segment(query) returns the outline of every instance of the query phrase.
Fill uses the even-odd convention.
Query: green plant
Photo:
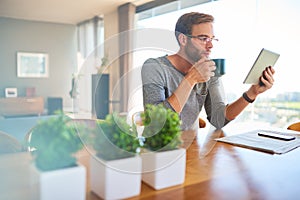
[[[145,137],[144,148],[154,151],[162,151],[173,150],[179,148],[182,142],[181,137],[181,130],[180,126],[181,122],[178,114],[170,109],[166,108],[161,104],[155,105],[148,104],[142,116],[143,123],[145,127],[144,129],[143,136]]]
[[[139,142],[131,128],[126,122],[124,118],[119,117],[116,113],[106,115],[106,119],[97,121],[97,125],[94,134],[93,146],[97,153],[97,156],[105,160],[113,160],[118,159],[135,156],[137,152],[139,146]]]
[[[74,166],[76,166],[76,159],[73,154],[75,153],[83,147],[81,140],[77,133],[78,129],[72,122],[71,124],[71,119],[63,114],[62,112],[57,115],[47,120],[40,121],[33,129],[31,133],[30,139],[28,142],[28,147],[36,149],[32,151],[37,168],[43,171],[47,171]]]
[[[97,72],[98,74],[102,74],[105,69],[109,63],[108,54],[107,54],[101,58],[101,65],[97,67],[95,68],[97,68]]]

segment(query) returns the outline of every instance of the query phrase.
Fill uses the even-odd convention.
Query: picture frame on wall
[[[17,88],[5,88],[5,97],[17,97]]]
[[[18,77],[29,78],[45,78],[49,76],[49,55],[45,53],[39,53],[21,52],[17,52],[17,75]]]

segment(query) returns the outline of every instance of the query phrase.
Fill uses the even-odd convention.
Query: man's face
[[[201,39],[205,38],[214,38],[213,29],[212,23],[201,23],[203,24],[193,25],[191,34],[192,38],[187,36],[187,42],[185,46],[184,45],[184,50],[187,57],[192,63],[192,64],[196,62],[201,58],[204,56],[209,58],[213,45],[211,41],[205,41]],[[193,36],[198,36],[196,37]]]

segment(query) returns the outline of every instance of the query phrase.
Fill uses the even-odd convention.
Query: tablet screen
[[[243,83],[246,84],[258,84],[259,82],[259,78],[262,74],[266,67],[270,66],[274,67],[274,66],[278,59],[280,55],[274,52],[267,50],[263,48],[259,54],[251,69],[250,70]]]

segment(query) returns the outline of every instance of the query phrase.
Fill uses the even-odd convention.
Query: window
[[[226,74],[222,77],[228,103],[240,97],[243,92],[249,88],[249,85],[242,85],[243,81],[261,49],[264,48],[280,53],[280,58],[274,67],[276,71],[275,76],[275,83],[272,89],[263,94],[238,117],[234,122],[240,122],[252,120],[267,125],[271,125],[277,127],[286,127],[290,122],[299,121],[300,115],[300,92],[299,90],[300,80],[297,73],[298,64],[296,59],[300,51],[300,38],[298,37],[300,32],[300,25],[298,21],[300,17],[300,2],[296,0],[259,0],[255,1],[251,0],[221,0],[202,4],[191,7],[178,10],[155,16],[148,10],[148,14],[138,13],[136,25],[137,28],[155,28],[173,31],[178,17],[187,12],[196,11],[212,14],[215,18],[214,28],[216,37],[221,41],[215,46],[211,55],[212,58],[226,58]],[[154,49],[149,49],[136,52],[134,59],[134,65],[140,67],[147,58],[161,56],[167,53]]]

